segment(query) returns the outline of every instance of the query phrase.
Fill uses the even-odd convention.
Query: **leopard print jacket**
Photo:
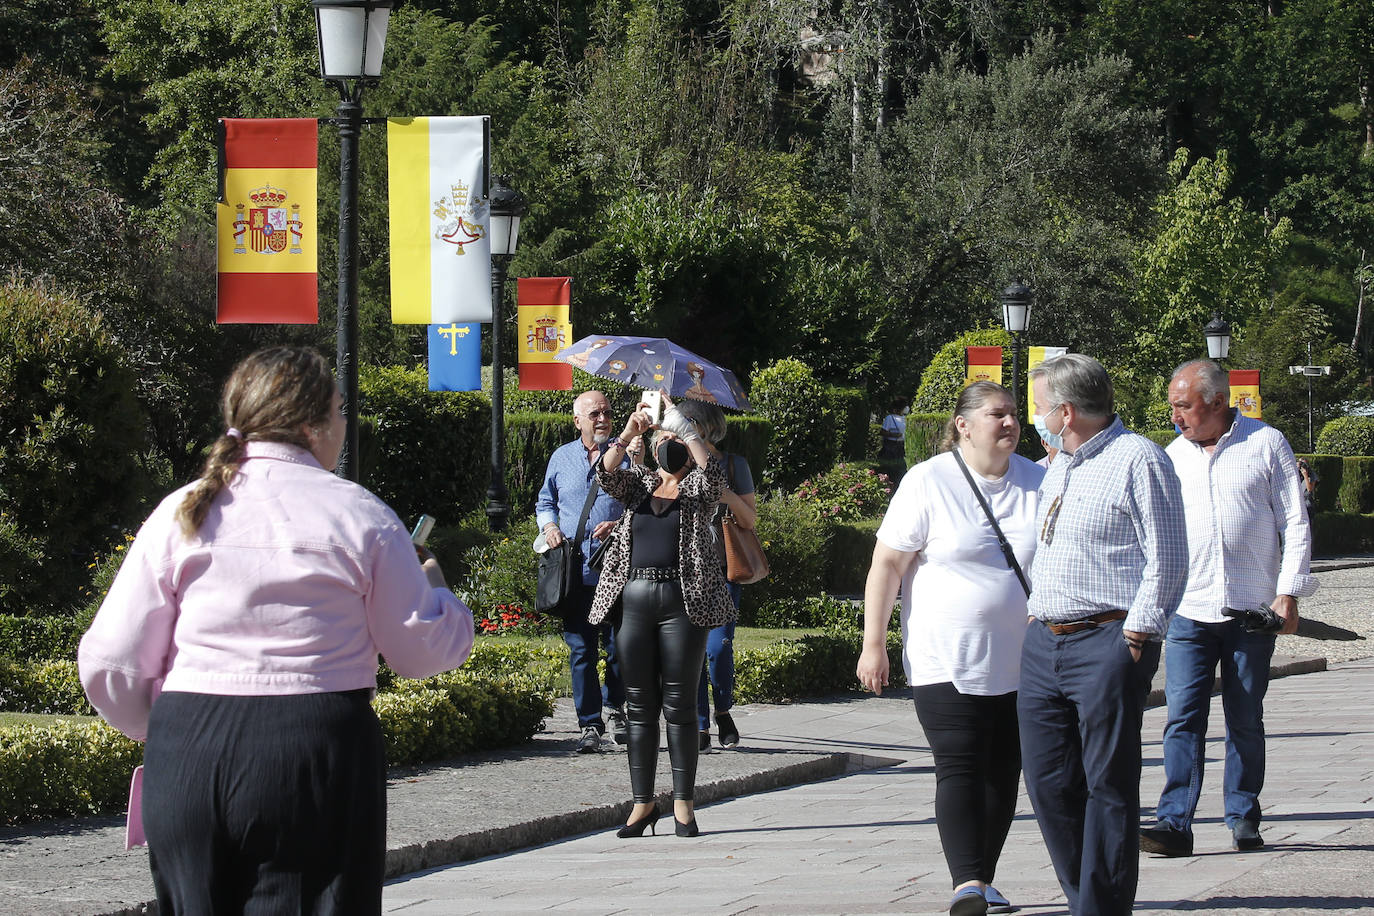
[[[713,455],[705,468],[693,468],[679,484],[681,518],[679,556],[682,589],[688,617],[694,624],[710,628],[736,620],[737,612],[727,590],[725,576],[714,543],[711,529],[716,505],[726,481],[724,465]],[[609,471],[599,466],[597,472],[602,489],[626,507],[610,541],[588,619],[591,624],[599,624],[610,612],[628,581],[631,555],[631,520],[636,508],[650,497],[659,482],[658,471],[647,467],[634,465]]]

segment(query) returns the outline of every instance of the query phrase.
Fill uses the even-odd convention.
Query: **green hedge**
[[[825,585],[827,591],[833,594],[862,595],[876,543],[876,534],[882,519],[865,519],[833,525],[827,548]]]
[[[0,824],[15,824],[44,818],[81,816],[123,809],[127,802],[131,771],[142,762],[142,745],[123,736],[103,722],[58,722],[49,726],[21,725],[0,729]]]
[[[765,648],[736,650],[736,666],[735,699],[741,703],[774,703],[861,689],[856,676],[856,668],[862,645],[862,634],[857,628],[781,641]],[[900,633],[889,631],[887,641],[890,670],[890,687],[895,688],[905,687]]]
[[[1341,512],[1321,512],[1312,514],[1311,519],[1314,555],[1336,555],[1374,553],[1374,515],[1354,515]]]
[[[939,452],[945,426],[949,418],[949,414],[920,414],[912,413],[907,416],[905,442],[906,463],[909,467],[927,460]]]
[[[0,614],[0,656],[16,659],[74,659],[79,641],[85,630],[76,619],[68,617],[19,617]]]
[[[1314,446],[1317,453],[1347,456],[1367,456],[1374,455],[1374,417],[1348,416],[1333,419],[1324,424],[1318,435]]]
[[[533,516],[535,504],[552,453],[559,447],[579,437],[570,414],[542,413],[522,413],[508,414],[506,421],[506,477],[513,519],[519,516]]]
[[[734,414],[726,413],[727,427],[725,439],[717,446],[723,452],[743,455],[748,463],[755,483],[756,493],[764,486],[763,473],[773,432],[773,424],[762,416],[750,414]]]
[[[79,679],[76,661],[67,660],[53,660],[17,661],[0,657],[0,711],[65,715],[95,715],[94,709],[89,705]]]
[[[1172,429],[1165,429],[1163,430],[1157,430],[1141,431],[1141,434],[1162,448],[1166,448],[1170,444],[1180,435]]]
[[[766,459],[760,472],[754,465],[756,476],[764,487],[791,490],[808,477],[828,469],[834,464],[838,453],[837,420],[826,386],[816,380],[811,369],[798,359],[782,359],[754,372],[752,377],[751,400],[756,409],[773,423],[773,432]]]
[[[836,417],[839,459],[855,461],[868,458],[867,449],[870,423],[867,396],[863,389],[827,386],[831,409]]]
[[[1337,512],[1340,507],[1340,491],[1344,460],[1342,456],[1325,454],[1297,455],[1297,457],[1306,459],[1316,476],[1316,485],[1313,495],[1312,511],[1317,512]]]
[[[1342,467],[1338,495],[1339,508],[1342,512],[1355,515],[1374,512],[1374,457],[1345,457],[1342,462]]]

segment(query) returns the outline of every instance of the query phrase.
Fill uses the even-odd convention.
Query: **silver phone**
[[[426,514],[422,514],[419,518],[411,534],[412,542],[418,546],[424,546],[435,524],[436,519]]]

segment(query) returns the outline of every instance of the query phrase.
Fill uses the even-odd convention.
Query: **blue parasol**
[[[582,338],[554,357],[596,376],[643,389],[665,389],[673,398],[688,397],[738,410],[750,410],[750,405],[734,373],[664,338],[656,338],[604,335],[593,335]]]

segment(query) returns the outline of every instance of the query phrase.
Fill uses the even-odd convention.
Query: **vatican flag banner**
[[[1064,355],[1068,352],[1067,347],[1039,346],[1033,346],[1028,349],[1028,360],[1026,368],[1027,373],[1047,361]],[[1038,411],[1034,398],[1033,387],[1028,381],[1026,389],[1027,404],[1030,418],[1036,416]]]
[[[221,189],[217,212],[217,322],[222,323],[318,323],[317,250],[317,120],[310,119],[223,119],[219,121]]]
[[[555,355],[572,343],[570,319],[571,277],[544,277],[540,278],[519,278],[518,283],[517,310],[517,342],[519,385],[520,390],[572,390],[572,365],[554,359]]]
[[[1262,419],[1260,389],[1260,370],[1229,370],[1230,406],[1237,407],[1242,415],[1256,419]]]
[[[388,119],[388,160],[392,321],[398,324],[444,324],[492,321],[488,188],[489,119],[485,116]]]
[[[1000,384],[1002,380],[1002,347],[984,346],[966,346],[966,377],[965,386],[978,381],[990,381]]]

